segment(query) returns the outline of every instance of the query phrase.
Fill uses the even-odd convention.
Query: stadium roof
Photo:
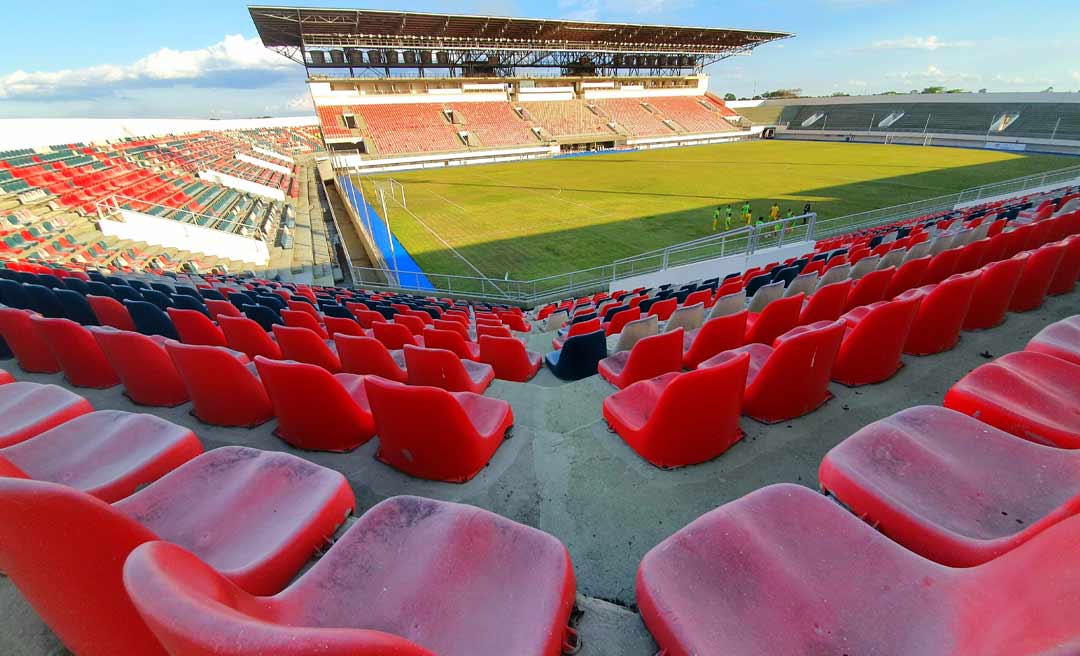
[[[720,55],[736,54],[771,41],[792,37],[790,33],[726,28],[710,28],[484,16],[475,16],[380,10],[250,6],[249,11],[264,45],[276,49],[328,46],[465,49],[524,49],[590,52],[616,52]]]

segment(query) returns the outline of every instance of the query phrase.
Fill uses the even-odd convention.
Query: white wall
[[[214,120],[188,119],[141,119],[137,118],[101,119],[88,119],[72,118],[56,119],[34,118],[0,119],[0,150],[35,148],[56,144],[83,143],[138,137],[216,130],[216,131],[276,127],[292,127],[318,125],[317,116],[302,116],[264,119]]]
[[[815,242],[811,241],[799,241],[779,247],[773,247],[759,250],[749,256],[742,254],[725,257],[672,268],[647,274],[632,276],[613,281],[610,285],[609,291],[632,289],[639,287],[654,287],[664,284],[684,283],[696,279],[706,279],[724,276],[731,273],[742,272],[754,267],[803,255],[813,251]]]
[[[99,225],[103,234],[121,239],[140,241],[155,245],[260,265],[264,265],[269,261],[268,248],[263,241],[204,227],[126,210],[119,210],[123,220],[101,219]]]
[[[199,172],[198,177],[203,180],[215,183],[237,190],[262,196],[279,201],[284,201],[285,195],[281,189],[274,188],[216,171],[206,170]]]
[[[243,153],[236,153],[236,159],[254,165],[270,170],[288,175],[291,173],[291,169],[281,164],[272,163]]]

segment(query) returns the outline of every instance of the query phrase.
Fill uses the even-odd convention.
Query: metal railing
[[[401,276],[400,284],[362,283],[366,288],[442,294],[454,297],[531,306],[575,296],[607,290],[614,281],[705,261],[736,255],[749,255],[760,250],[805,241],[813,241],[836,235],[943,211],[955,209],[959,205],[1005,196],[1016,196],[1043,188],[1058,188],[1080,182],[1080,166],[980,186],[939,197],[828,219],[820,219],[813,213],[740,228],[620,259],[605,265],[527,280],[499,279],[423,272],[433,289],[408,284],[407,274]],[[354,267],[354,280],[377,277],[393,281],[398,275],[383,268]]]
[[[853,125],[850,118],[833,118],[834,123],[830,124],[830,111],[824,111],[825,116],[809,125],[794,124],[790,121],[780,124],[785,130],[797,132],[843,133],[858,134],[884,133],[900,135],[926,135],[933,134],[946,135],[950,134],[981,137],[986,140],[995,139],[1037,139],[1051,141],[1074,141],[1076,115],[1060,114],[1038,117],[1044,127],[1033,130],[1022,125],[1017,128],[1012,121],[1002,130],[996,128],[1008,112],[995,115],[986,128],[962,127],[970,119],[942,110],[941,115],[905,113],[896,120],[909,123],[911,127],[895,127],[894,122],[884,126],[878,122],[889,117],[888,113],[872,114],[869,121],[862,115],[863,125]],[[899,111],[905,106],[899,103],[895,108]]]

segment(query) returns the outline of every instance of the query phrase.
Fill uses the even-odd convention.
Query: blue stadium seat
[[[150,286],[153,289],[167,296],[171,296],[174,291],[172,287],[163,283],[151,283]]]
[[[92,280],[86,283],[88,295],[100,296],[104,297],[115,298],[116,296],[113,288],[109,285],[103,282],[95,280]]]
[[[254,321],[262,327],[265,331],[270,332],[273,325],[285,325],[277,312],[265,306],[252,304],[240,306],[240,310],[250,319]]]
[[[271,294],[258,294],[254,296],[256,304],[262,305],[278,312],[286,307],[285,301],[278,296]]]
[[[141,294],[131,286],[114,284],[111,287],[113,292],[113,296],[119,300],[126,300],[142,302],[145,300]]]
[[[65,318],[64,307],[51,289],[42,285],[32,284],[28,284],[23,286],[33,309],[43,316],[49,318]]]
[[[347,308],[337,304],[329,305],[330,304],[323,306],[322,310],[324,315],[328,317],[352,319],[354,318]]]
[[[141,291],[143,299],[154,304],[161,309],[164,310],[172,306],[172,302],[169,296],[155,289],[145,289]]]
[[[174,292],[176,294],[189,296],[201,300],[203,299],[203,295],[196,289],[188,286],[180,285],[176,285]]]
[[[41,285],[50,289],[61,289],[65,287],[61,279],[53,274],[37,274],[37,284]]]
[[[30,298],[21,283],[12,280],[0,279],[0,304],[13,308],[20,309],[34,309]]]
[[[551,352],[545,358],[546,364],[555,376],[563,380],[573,381],[582,379],[598,373],[598,365],[600,361],[607,357],[607,347],[606,338],[602,329],[594,332],[576,336],[566,340],[562,349]]]
[[[216,290],[212,289],[202,289],[201,294],[202,298],[212,300],[227,300],[222,293]]]
[[[256,305],[254,299],[248,294],[241,292],[234,292],[229,295],[228,300],[235,306],[240,309],[245,305]]]
[[[82,325],[87,326],[98,326],[100,323],[85,296],[75,291],[67,289],[53,291],[64,310],[65,317]]]
[[[194,297],[183,294],[175,294],[170,297],[173,307],[186,310],[193,310],[209,316],[208,310],[202,301]]]
[[[73,277],[63,278],[63,282],[66,289],[76,292],[84,296],[89,293],[89,287],[87,282],[79,278]]]
[[[747,284],[745,290],[746,297],[752,297],[756,293],[758,289],[772,282],[772,274],[768,273],[756,276],[750,279]]]

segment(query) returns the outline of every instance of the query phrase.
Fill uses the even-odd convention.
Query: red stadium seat
[[[843,314],[847,305],[847,300],[852,284],[852,280],[849,279],[829,284],[819,289],[805,301],[798,319],[798,325],[807,325],[821,321],[835,321]]]
[[[298,656],[307,654],[393,656],[552,656],[560,653],[571,632],[567,627],[575,592],[573,569],[566,548],[550,535],[474,507],[414,497],[393,497],[368,510],[314,565],[281,594],[268,598],[252,598],[184,549],[161,541],[137,548],[125,566],[124,581],[135,607],[168,652],[189,655],[244,656],[255,654]]]
[[[910,332],[904,346],[904,353],[916,355],[929,355],[945,351],[954,347],[959,340],[961,327],[970,307],[979,275],[978,273],[956,274],[939,284],[926,286],[905,292],[906,296],[919,297],[921,301]]]
[[[344,372],[354,374],[375,375],[404,384],[408,377],[405,367],[403,351],[395,351],[396,357],[379,341],[372,337],[346,335],[339,332],[335,337],[335,342]]]
[[[1023,441],[960,413],[941,407],[924,406],[911,408],[864,427],[829,452],[822,463],[819,474],[822,487],[856,514],[902,545],[925,557],[949,566],[967,567],[987,562],[1019,546],[1052,525],[1080,512],[1080,454]]]
[[[402,385],[370,375],[364,380],[379,439],[378,459],[400,471],[418,478],[451,482],[465,482],[479,473],[490,460],[502,442],[506,432],[513,422],[513,413],[508,402],[466,392],[451,393],[439,388]]]
[[[1022,254],[1013,258],[987,264],[979,270],[981,272],[967,316],[964,321],[963,330],[969,331],[993,328],[1003,322],[1009,305],[1016,289],[1028,254]]]
[[[1077,281],[1080,277],[1080,234],[1064,240],[1066,250],[1048,289],[1048,295],[1060,295],[1069,293],[1075,289]]]
[[[244,357],[232,351],[216,347],[186,345],[173,341],[167,341],[165,346],[172,360],[193,404],[192,413],[203,422],[214,425],[252,427],[268,421],[273,415],[271,403],[263,386]]]
[[[104,326],[110,326],[122,330],[135,332],[136,328],[127,309],[122,303],[111,297],[103,296],[87,295],[87,300],[100,324]]]
[[[543,364],[543,356],[539,353],[528,351],[523,343],[518,339],[511,336],[480,335],[479,339],[480,355],[480,361],[493,367],[495,378],[502,380],[521,382],[526,382],[535,376]]]
[[[725,351],[742,346],[746,330],[747,311],[742,310],[736,313],[709,319],[699,329],[686,332],[684,336],[684,347],[683,364],[684,368],[692,370],[697,368],[701,363]]]
[[[787,484],[766,487],[703,515],[648,552],[638,570],[636,597],[643,620],[662,650],[673,656],[722,653],[728,656],[771,654],[918,654],[922,656],[995,656],[1056,653],[1077,642],[1080,627],[1071,606],[1080,593],[1080,520],[1067,520],[1006,555],[976,568],[953,569],[928,561],[907,551],[837,504],[803,486]]]
[[[920,305],[921,298],[900,296],[897,300],[880,302],[858,308],[845,314],[842,320],[848,325],[833,367],[832,379],[850,387],[881,382],[890,378],[903,366],[901,356]]]
[[[220,324],[222,316],[226,317],[241,318],[244,316],[240,310],[229,301],[210,299],[205,299],[205,303],[212,318]]]
[[[656,315],[659,321],[667,321],[678,306],[678,302],[676,298],[672,297],[655,302],[649,309],[648,315]]]
[[[747,317],[745,343],[772,344],[777,338],[795,327],[798,323],[803,303],[804,295],[800,293],[793,296],[779,299],[772,301],[759,313],[749,313]]]
[[[119,330],[109,327],[89,328],[126,389],[125,393],[133,402],[141,405],[161,407],[173,407],[189,401],[189,396],[177,371],[163,344],[165,338],[145,336],[139,333]]]
[[[0,336],[7,344],[14,355],[21,369],[31,373],[58,373],[63,369],[43,338],[33,327],[31,316],[36,315],[32,311],[0,306]]]
[[[635,383],[604,399],[603,417],[637,454],[657,467],[671,468],[704,462],[720,455],[742,437],[739,419],[750,359],[747,353],[728,352],[713,359],[710,365],[688,373],[670,373]]]
[[[405,326],[414,336],[419,335],[423,335],[423,332],[426,325],[424,321],[418,317],[404,314],[398,314],[393,317],[393,322]]]
[[[271,329],[281,351],[283,359],[316,365],[325,369],[331,373],[340,373],[342,369],[340,360],[335,352],[319,334],[306,328],[275,325]]]
[[[1044,328],[1028,342],[1025,351],[1044,353],[1075,364],[1080,365],[1080,314],[1075,316],[1059,321]]]
[[[497,326],[487,324],[478,322],[476,328],[477,341],[479,342],[480,337],[485,336],[512,338],[513,335],[510,329],[506,326],[501,324]]]
[[[326,331],[330,339],[334,339],[336,335],[340,334],[350,336],[366,336],[366,333],[357,321],[353,319],[337,317],[325,317],[324,320]]]
[[[635,307],[626,309],[615,313],[612,317],[610,322],[604,324],[605,337],[619,334],[626,325],[641,318],[641,313],[640,309]]]
[[[11,374],[1,369],[0,370],[0,385],[11,383],[16,381],[15,380],[11,375]]]
[[[404,354],[409,385],[413,385],[438,387],[451,392],[470,392],[481,395],[494,379],[494,370],[491,365],[461,359],[454,353],[444,349],[416,347],[405,345]]]
[[[350,451],[367,442],[374,434],[374,424],[368,404],[362,376],[354,374],[332,374],[322,367],[300,362],[278,361],[257,357],[255,361],[261,380],[270,398],[278,424],[276,435],[293,446],[308,450],[343,452]]]
[[[679,372],[682,368],[682,353],[684,334],[682,327],[672,331],[644,338],[639,341],[628,351],[620,351],[601,360],[598,366],[598,371],[603,378],[620,389],[638,381],[657,377],[670,372]]]
[[[962,252],[956,265],[956,273],[965,273],[973,271],[981,267],[985,262],[989,244],[989,240],[985,239],[981,239],[970,243],[962,248]]]
[[[927,256],[904,262],[897,270],[890,282],[884,295],[883,299],[892,299],[904,292],[923,285],[931,262],[931,257]]]
[[[300,328],[304,328],[309,330],[316,334],[319,338],[324,340],[329,338],[325,329],[314,316],[304,311],[280,310],[279,314],[287,327]]]
[[[743,414],[766,423],[774,423],[807,414],[824,404],[832,395],[828,392],[829,376],[845,329],[841,321],[817,323],[796,328],[777,339],[772,347],[761,344],[751,344],[719,355],[699,365],[699,369],[726,362],[732,353],[747,353],[750,357],[749,369],[743,403]]]
[[[325,320],[319,313],[315,306],[310,303],[305,301],[290,300],[286,299],[286,306],[288,310],[299,312],[303,312],[309,314],[316,323]],[[285,319],[283,315],[283,320]]]
[[[1064,242],[1042,246],[1030,252],[1021,274],[1015,291],[1009,304],[1009,312],[1024,312],[1036,309],[1042,305],[1050,285],[1065,254],[1066,248]]]
[[[978,367],[952,386],[945,396],[944,406],[975,417],[981,421],[1033,442],[1072,449],[1080,447],[1080,366],[1046,354],[1025,351],[1007,354],[990,363]]]
[[[388,350],[401,350],[405,345],[424,346],[424,338],[415,336],[403,325],[383,321],[373,323],[371,328],[373,337],[384,344]]]
[[[187,310],[170,307],[166,310],[176,329],[181,341],[188,344],[226,347],[227,343],[225,337],[220,328],[216,325],[204,314],[196,310]]]
[[[219,315],[218,319],[220,327],[227,341],[229,349],[245,354],[250,360],[260,355],[272,359],[281,359],[282,355],[280,347],[272,337],[256,322],[245,317],[232,317]]]
[[[92,412],[93,408],[86,399],[64,388],[54,385],[45,385],[29,382],[13,382],[0,386],[0,449],[25,441],[76,417]]]
[[[66,379],[72,386],[103,389],[113,387],[119,384],[120,380],[111,363],[97,343],[89,329],[69,319],[47,318],[36,315],[31,318],[32,328],[46,345],[62,368]]]
[[[425,328],[423,338],[423,346],[434,349],[443,349],[451,351],[461,358],[475,361],[479,360],[479,345],[473,342],[468,341],[458,331]]]
[[[374,324],[378,323],[387,322],[384,316],[378,312],[367,310],[353,310],[352,312],[354,316],[363,328],[369,330],[373,328]]]
[[[514,312],[503,312],[498,314],[505,324],[509,326],[511,330],[519,332],[530,332],[532,327],[525,319],[523,316]]]
[[[328,538],[356,503],[344,476],[291,455],[228,446],[199,456],[133,495],[111,505],[70,487],[44,482],[0,477],[0,567],[67,647],[80,654],[161,654],[163,649],[141,621],[122,585],[123,561],[138,544],[161,539],[189,548],[235,584],[255,594],[272,594],[280,590]]]
[[[922,285],[927,285],[936,284],[943,281],[947,278],[955,273],[961,256],[961,250],[956,248],[943,251],[932,257],[922,282]]]
[[[849,311],[855,308],[872,304],[884,300],[892,279],[896,271],[895,267],[887,267],[887,268],[870,272],[855,282],[849,292],[845,311]]]
[[[102,410],[78,416],[30,439],[0,450],[0,460],[16,467],[26,478],[63,484],[110,503],[126,497],[202,453],[202,447],[195,434],[187,429],[150,414],[135,414],[113,410]]]

